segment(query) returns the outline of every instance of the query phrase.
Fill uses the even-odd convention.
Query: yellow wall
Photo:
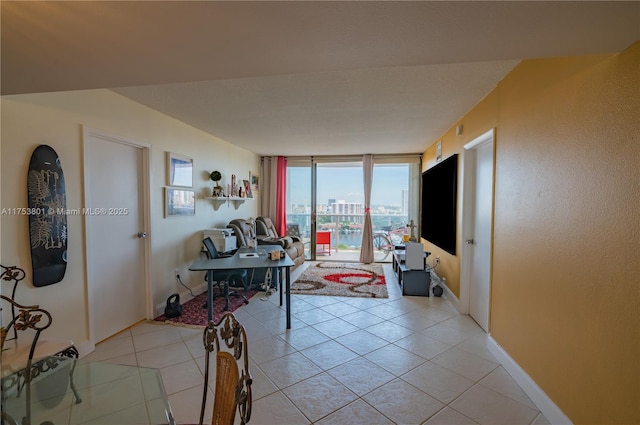
[[[498,343],[534,380],[575,424],[640,424],[640,170],[640,41],[618,55],[522,61],[482,102],[459,121],[465,126],[463,136],[455,136],[453,128],[442,136],[444,157],[463,150],[461,146],[493,127],[497,126],[495,183],[493,268],[491,298],[490,333]],[[441,256],[443,271],[455,294],[459,296],[459,259],[430,247]],[[435,144],[425,150],[426,168],[434,164]]]
[[[222,172],[224,184],[228,183],[232,173],[248,179],[249,171],[259,173],[260,160],[257,155],[211,136],[108,90],[82,91],[1,97],[2,121],[1,168],[2,191],[1,207],[27,207],[26,184],[27,168],[34,148],[41,143],[51,145],[61,158],[65,177],[68,208],[82,208],[83,173],[92,170],[83,170],[82,125],[151,145],[151,226],[149,233],[151,248],[151,278],[154,306],[162,304],[171,293],[187,291],[175,283],[174,268],[182,268],[184,282],[193,288],[203,284],[202,273],[189,274],[186,269],[190,263],[199,257],[203,228],[224,227],[232,218],[257,216],[258,200],[246,202],[237,208],[224,206],[215,211],[210,200],[202,199],[209,194],[213,184],[206,175],[215,168]],[[27,272],[27,282],[17,293],[23,304],[39,303],[55,317],[50,334],[71,337],[79,345],[88,344],[89,333],[87,324],[84,237],[84,216],[68,216],[69,238],[69,263],[63,281],[50,286],[35,288],[30,283],[31,260],[28,239],[28,217],[2,215],[2,264],[22,266]],[[166,184],[165,155],[168,151],[191,157],[194,161],[194,188],[196,192],[196,215],[192,217],[165,219],[163,215],[163,188]]]

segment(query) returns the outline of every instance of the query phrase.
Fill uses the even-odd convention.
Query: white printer
[[[218,229],[215,228],[211,229],[206,229],[202,231],[203,239],[207,237],[211,238],[217,250],[221,253],[233,250],[237,248],[236,236],[234,234],[233,230],[229,228],[220,228]]]

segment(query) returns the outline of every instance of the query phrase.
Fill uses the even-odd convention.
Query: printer
[[[217,250],[221,253],[227,252],[233,250],[237,249],[237,244],[233,229],[229,228],[215,228],[211,229],[206,229],[202,231],[203,239],[207,237],[211,238]]]

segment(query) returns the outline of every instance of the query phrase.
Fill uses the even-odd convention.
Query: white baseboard
[[[444,290],[444,296],[452,305],[456,310],[456,311],[461,312],[460,307],[460,301],[440,278],[433,269],[431,269],[430,275],[431,273],[432,285],[439,284]]]
[[[505,369],[534,403],[550,423],[554,425],[570,425],[572,422],[535,382],[509,355],[490,335],[487,338],[488,348]]]
[[[445,296],[447,299],[453,306],[459,313],[460,311],[460,302],[459,300],[447,286],[443,284],[441,284],[445,290]]]

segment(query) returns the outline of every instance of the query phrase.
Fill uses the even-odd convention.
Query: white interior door
[[[469,171],[472,171],[471,187],[470,205],[472,206],[472,216],[470,222],[470,231],[466,233],[465,239],[468,260],[469,314],[485,331],[489,331],[490,286],[491,270],[492,235],[493,189],[493,171],[494,167],[493,154],[493,135],[467,152],[470,156]]]
[[[144,148],[116,138],[89,131],[85,133],[85,215],[87,235],[87,256],[89,309],[91,340],[97,343],[146,318],[147,302],[145,247],[144,182]]]

